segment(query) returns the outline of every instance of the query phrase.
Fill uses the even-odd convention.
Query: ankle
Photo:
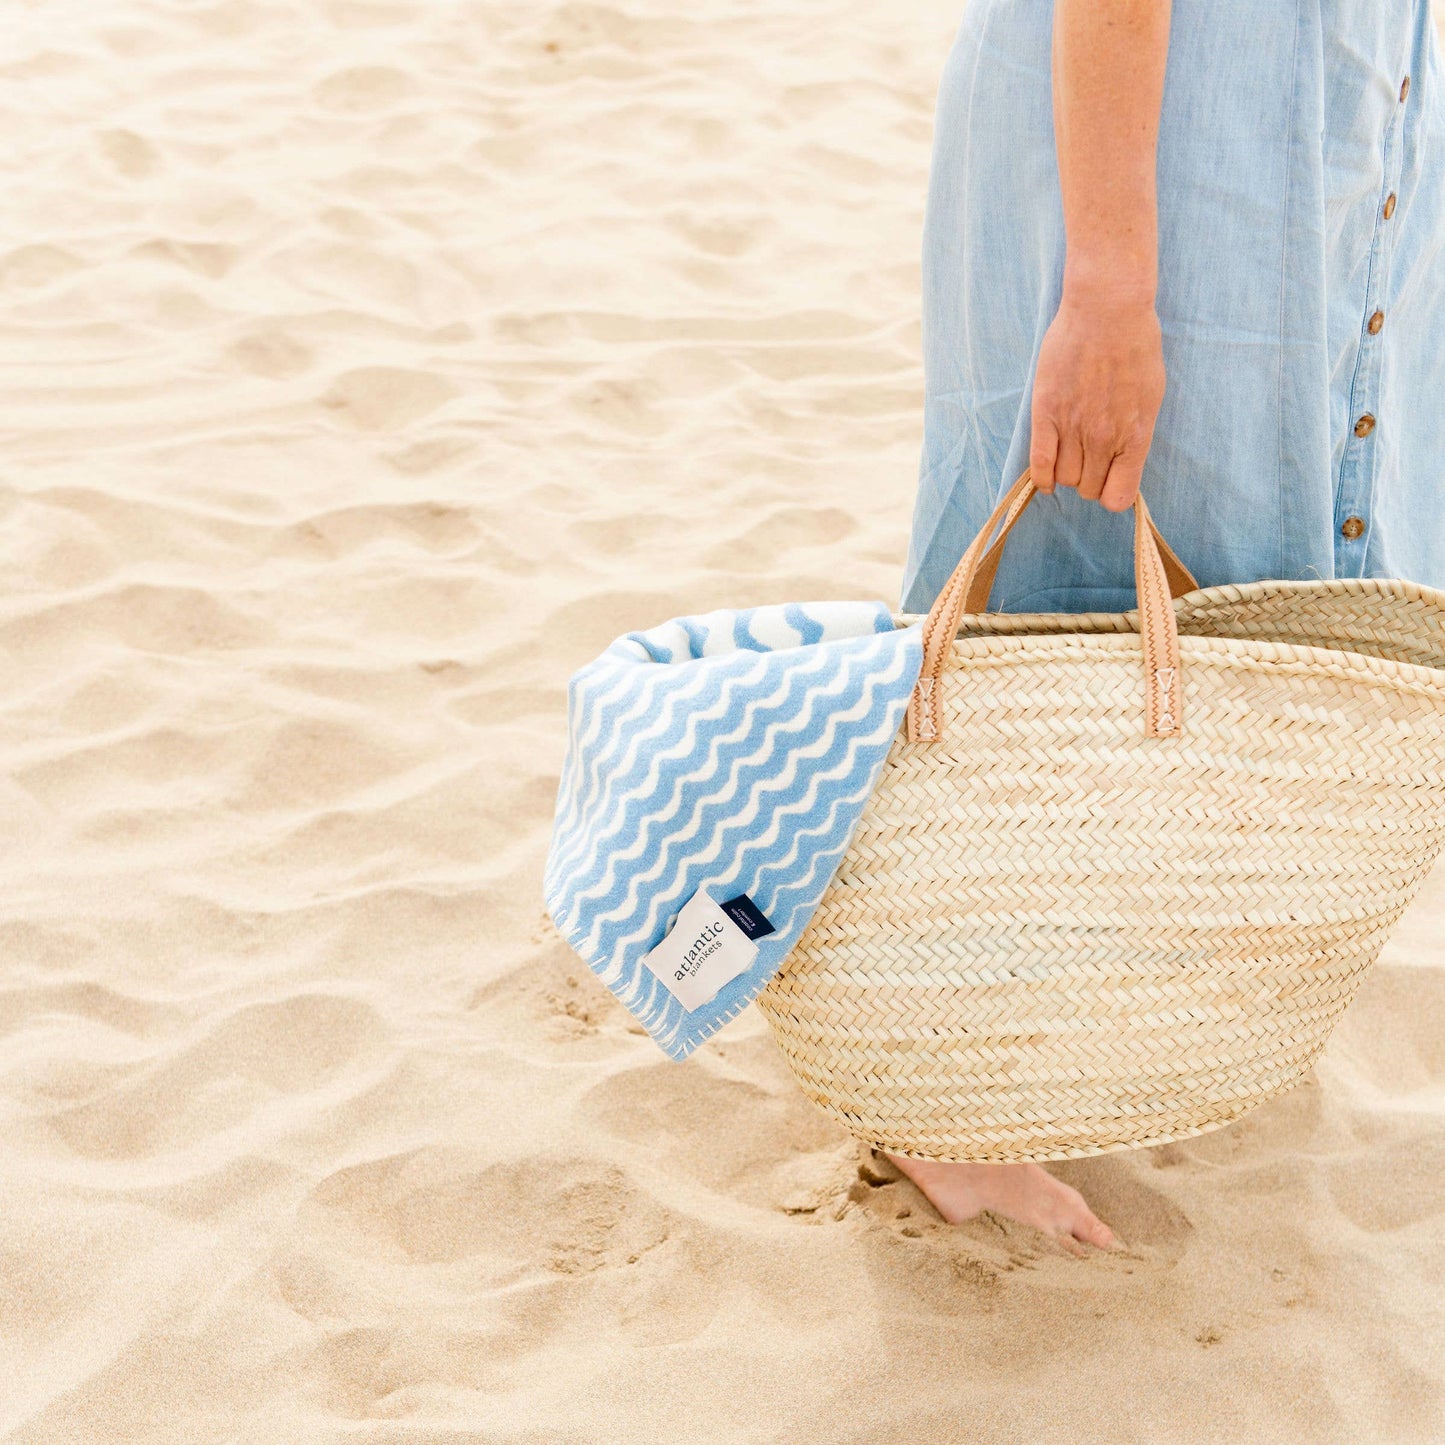
[[[958,1180],[987,1177],[1002,1166],[979,1163],[918,1159],[884,1153],[885,1157],[916,1182],[941,1179]]]

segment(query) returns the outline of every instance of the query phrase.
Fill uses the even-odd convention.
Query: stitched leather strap
[[[963,614],[984,611],[1005,541],[1036,492],[1027,469],[1001,499],[961,559],[927,616],[923,629],[924,656],[921,673],[907,712],[906,733],[910,742],[935,742],[942,734],[940,689],[945,666]],[[1171,600],[1197,588],[1196,580],[1158,533],[1142,495],[1137,493],[1133,506],[1135,525],[1134,553],[1136,586],[1145,676],[1145,735],[1178,736],[1182,718],[1182,696],[1177,629]],[[1002,521],[1002,529],[990,547],[989,539]]]

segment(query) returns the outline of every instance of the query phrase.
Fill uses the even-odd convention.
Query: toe
[[[1066,1228],[1055,1232],[1051,1236],[1060,1249],[1074,1258],[1082,1258],[1087,1257],[1088,1251],[1079,1243],[1074,1234]]]
[[[1074,1233],[1077,1238],[1100,1249],[1116,1249],[1120,1247],[1111,1229],[1094,1215],[1088,1214],[1074,1229]]]

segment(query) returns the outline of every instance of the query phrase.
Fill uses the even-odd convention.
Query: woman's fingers
[[[1054,472],[1058,443],[1057,431],[1051,419],[1036,414],[1032,424],[1030,456],[1029,464],[1031,481],[1036,490],[1049,494],[1054,491]]]
[[[1107,478],[1101,490],[1099,499],[1106,510],[1123,511],[1132,506],[1141,485],[1145,453],[1134,452],[1115,454],[1109,467]]]
[[[1109,510],[1123,511],[1131,507],[1141,484],[1148,446],[1117,452],[1102,443],[1091,444],[1072,429],[1059,430],[1051,420],[1044,418],[1035,424],[1030,454],[1030,473],[1035,489],[1051,494],[1056,486],[1076,487],[1081,498],[1099,502]]]
[[[1113,448],[1092,440],[1087,440],[1083,447],[1083,459],[1078,490],[1080,497],[1093,501],[1099,500],[1110,472],[1110,464],[1114,456]]]
[[[1078,487],[1082,475],[1084,456],[1081,440],[1076,432],[1068,431],[1058,438],[1058,452],[1054,468],[1054,478],[1057,485],[1071,487]]]

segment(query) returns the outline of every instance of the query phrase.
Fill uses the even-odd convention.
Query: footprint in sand
[[[1445,970],[1434,964],[1388,964],[1381,962],[1367,976],[1328,1047],[1328,1058],[1359,1073],[1372,1088],[1391,1098],[1438,1087],[1445,1078],[1445,1033],[1436,1022],[1445,1015]]]
[[[381,1158],[331,1173],[312,1192],[313,1204],[344,1221],[355,1236],[355,1252],[365,1254],[380,1248],[414,1263],[441,1264],[477,1259],[490,1274],[514,1280],[538,1271],[572,1277],[633,1264],[668,1240],[676,1224],[664,1207],[615,1166],[595,1159],[528,1154],[493,1162],[466,1151],[429,1148]]]
[[[332,560],[373,546],[383,539],[395,541],[442,557],[467,552],[475,543],[479,531],[469,508],[434,502],[420,502],[413,504],[371,505],[335,508],[311,514],[291,524],[284,533],[288,540],[299,542],[302,552]]]
[[[1187,1215],[1165,1193],[1144,1182],[1138,1172],[1148,1167],[1144,1161],[1122,1160],[1107,1156],[1054,1162],[1047,1166],[1049,1172],[1080,1191],[1094,1210],[1125,1241],[1130,1251],[1146,1253],[1155,1264],[1171,1265],[1183,1256],[1195,1229]]]
[[[319,83],[313,92],[319,104],[329,111],[345,113],[368,113],[389,108],[417,93],[417,85],[411,76],[396,68],[383,66],[359,66],[338,71]]]
[[[384,432],[400,430],[441,407],[460,394],[451,383],[433,373],[398,367],[377,366],[356,369],[339,374],[328,391],[321,398],[321,404],[334,412],[359,430]]]
[[[32,244],[16,248],[0,257],[0,289],[39,288],[82,269],[85,263],[76,255],[59,247],[46,244]]]
[[[1369,1233],[1385,1233],[1424,1225],[1429,1236],[1437,1226],[1440,1211],[1439,1182],[1445,1170],[1445,1138],[1427,1123],[1417,1123],[1389,1142],[1365,1147],[1329,1160],[1322,1168],[1323,1179],[1337,1208],[1356,1228]]]
[[[599,1037],[619,1044],[625,1035],[645,1035],[645,1030],[579,958],[544,911],[540,911],[529,939],[530,948],[521,962],[475,988],[466,1005],[481,1027],[500,1043],[513,1048],[519,1038],[536,1037],[540,1026],[545,1042],[567,1048],[581,1039]],[[548,810],[554,787],[551,779],[540,780],[539,806]]]
[[[238,1009],[192,1041],[157,1050],[138,1062],[91,1067],[92,1097],[51,1113],[49,1125],[75,1154],[92,1159],[129,1159],[183,1149],[233,1126],[252,1121],[274,1095],[310,1092],[331,1082],[341,1071],[365,1062],[379,1048],[385,1027],[370,1004],[338,995],[303,995]]]
[[[157,152],[150,142],[135,132],[127,129],[101,131],[96,137],[97,145],[109,163],[122,175],[129,179],[141,179],[154,173],[160,164]]]
[[[175,265],[208,279],[218,279],[225,276],[234,266],[241,254],[236,246],[217,242],[183,241],[166,238],[158,238],[136,247],[132,254],[137,257]]]
[[[243,370],[251,374],[275,380],[287,379],[302,373],[312,365],[315,356],[310,350],[277,326],[257,330],[233,343],[228,354]]]
[[[825,507],[813,508],[785,506],[775,508],[755,520],[744,530],[717,541],[699,560],[701,565],[750,573],[783,574],[798,570],[796,552],[811,552],[837,547],[858,529],[857,519],[842,509]]]
[[[255,813],[296,808],[309,814],[350,801],[376,784],[393,780],[413,766],[417,758],[399,745],[390,745],[380,730],[368,727],[360,718],[289,717],[267,728],[267,741],[247,760],[245,776],[238,780],[228,799],[229,806]]]
[[[590,1088],[579,1101],[579,1113],[614,1137],[645,1145],[667,1161],[667,1167],[683,1172],[710,1189],[762,1208],[773,1209],[798,1186],[791,1173],[799,1156],[836,1149],[841,1139],[837,1126],[787,1082],[770,1089],[747,1079],[719,1075],[706,1059],[696,1056],[682,1066],[667,1060],[614,1074]]]
[[[166,1035],[184,1025],[186,1015],[181,1005],[138,998],[93,981],[81,981],[37,987],[18,987],[0,991],[0,1039],[23,1030],[38,1015],[72,1017],[81,1028],[97,1027],[141,1038]]]

